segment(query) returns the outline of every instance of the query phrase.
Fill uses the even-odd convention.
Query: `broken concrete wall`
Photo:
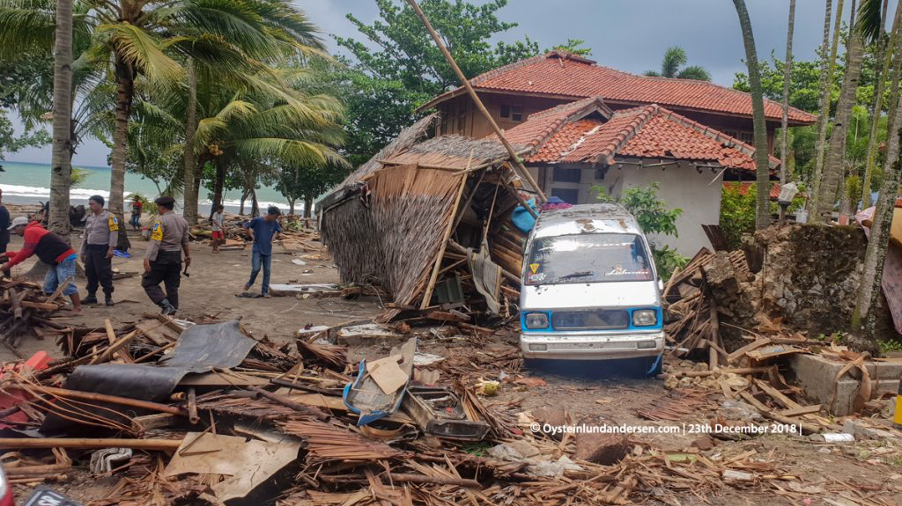
[[[764,257],[761,269],[757,274],[738,273],[734,279],[730,275],[730,266],[725,253],[719,253],[717,258],[705,267],[705,273],[721,313],[726,321],[752,330],[759,325],[763,315],[771,320],[780,319],[785,326],[801,331],[813,338],[823,335],[828,336],[836,332],[849,332],[852,313],[855,305],[867,242],[862,228],[847,226],[822,226],[799,224],[786,224],[759,231],[750,239],[751,245],[762,249]],[[895,335],[884,300],[878,310],[878,326],[882,334]],[[861,349],[875,350],[875,346],[859,342]]]

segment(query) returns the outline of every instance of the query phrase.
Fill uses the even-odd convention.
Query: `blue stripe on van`
[[[663,310],[659,307],[638,307],[627,309],[630,313],[629,323],[629,327],[622,329],[601,330],[591,331],[603,334],[607,333],[614,334],[622,333],[626,331],[653,330],[659,330],[663,328]],[[555,332],[567,333],[574,332],[573,330],[559,331],[552,327],[552,310],[533,310],[529,311],[521,311],[520,317],[521,323],[521,331],[525,333],[557,333]],[[642,310],[646,309],[655,310],[657,317],[657,324],[653,326],[635,326],[633,323],[633,311]],[[548,321],[548,326],[544,328],[538,328],[528,329],[526,326],[526,315],[531,313],[541,313],[545,314]],[[567,310],[572,312],[572,309]]]

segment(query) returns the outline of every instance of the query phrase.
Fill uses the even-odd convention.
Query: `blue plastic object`
[[[122,252],[122,251],[115,249],[114,248],[113,255],[122,258],[130,258],[133,256],[132,255],[126,252]]]
[[[535,225],[536,219],[520,204],[513,212],[511,220],[516,227],[523,233],[529,233]],[[536,211],[535,199],[530,199],[527,203],[532,210]]]
[[[370,409],[365,411],[352,404],[353,400],[349,399],[352,389],[359,389],[361,386],[366,375],[366,360],[362,359],[359,365],[359,370],[358,375],[354,382],[346,384],[343,391],[343,401],[349,411],[359,416],[357,426],[363,426],[385,417],[389,416],[399,410],[404,397],[407,392],[407,384],[394,395],[395,398],[389,410]]]

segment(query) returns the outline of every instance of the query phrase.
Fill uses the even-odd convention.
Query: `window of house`
[[[567,203],[572,204],[578,204],[579,191],[580,190],[576,189],[552,188],[552,196],[557,197]]]
[[[510,118],[511,111],[511,107],[510,106],[506,104],[502,104],[500,107],[500,117],[506,119]]]
[[[554,182],[562,182],[579,183],[581,180],[581,169],[570,169],[555,167],[553,175]]]
[[[523,115],[521,106],[511,106],[510,110],[511,114],[511,120],[517,122],[523,121]]]
[[[753,132],[745,131],[724,131],[724,133],[744,143],[754,146],[754,136]]]

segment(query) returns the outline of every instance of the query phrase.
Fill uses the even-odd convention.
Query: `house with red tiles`
[[[754,155],[751,98],[749,94],[703,81],[634,75],[599,65],[590,59],[559,50],[501,67],[471,79],[470,83],[511,144],[526,152],[525,163],[545,193],[574,204],[597,202],[597,189],[603,186],[609,195],[618,197],[624,188],[659,183],[658,195],[669,204],[684,210],[677,223],[680,236],[656,239],[688,255],[709,244],[700,224],[718,224],[723,181],[754,180]],[[488,122],[482,117],[462,87],[440,95],[420,108],[440,111],[436,135],[459,135],[477,139],[494,135]],[[765,100],[769,155],[773,153],[774,135],[782,119],[782,104]],[[789,126],[813,125],[817,117],[792,107],[789,112]],[[770,168],[776,171],[781,161],[770,155]]]
[[[636,75],[599,65],[594,61],[560,49],[545,54],[506,65],[470,79],[470,83],[501,128],[507,130],[525,121],[533,114],[564,103],[600,96],[613,111],[644,105],[659,104],[674,112],[750,145],[754,145],[750,94],[704,81]],[[442,118],[438,128],[438,134],[457,134],[480,139],[492,134],[492,130],[476,109],[463,86],[440,95],[422,106],[420,110],[438,109]],[[782,120],[782,104],[765,99],[765,111],[768,136],[768,151],[773,154],[774,134]],[[790,127],[814,124],[816,116],[790,107],[788,118]]]
[[[657,183],[659,196],[670,205],[684,210],[677,222],[680,236],[655,238],[686,254],[692,254],[708,241],[700,224],[718,224],[722,179],[727,172],[737,179],[744,174],[754,174],[754,147],[656,104],[612,111],[600,96],[561,105],[533,114],[530,118],[505,132],[508,141],[523,155],[525,164],[545,193],[571,203],[597,202],[600,190],[617,197],[626,188]],[[776,169],[781,161],[770,156],[770,169]]]

